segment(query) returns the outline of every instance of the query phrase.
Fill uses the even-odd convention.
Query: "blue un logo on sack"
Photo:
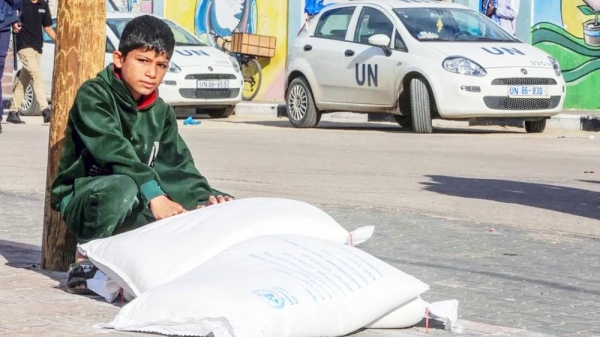
[[[253,292],[253,294],[259,297],[271,307],[275,309],[282,309],[285,305],[285,299],[281,296],[269,290],[257,290]]]

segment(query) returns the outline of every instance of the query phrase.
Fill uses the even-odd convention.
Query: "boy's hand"
[[[19,33],[19,32],[21,29],[21,23],[19,22],[17,22],[13,24],[12,27],[14,33]]]
[[[234,200],[234,198],[227,196],[218,195],[216,196],[210,196],[205,205],[200,205],[199,204],[198,209],[208,206],[212,205],[226,202]]]
[[[150,203],[150,208],[156,220],[160,220],[176,215],[180,214],[186,211],[181,205],[168,199],[166,196],[162,195],[151,200]]]

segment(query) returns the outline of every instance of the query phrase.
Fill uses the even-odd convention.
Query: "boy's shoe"
[[[15,111],[11,111],[8,116],[6,120],[8,123],[17,124],[25,124],[25,122],[20,119],[19,114],[19,113]]]
[[[51,119],[51,111],[48,107],[41,112],[41,113],[43,117],[43,122],[46,123],[50,123]]]
[[[68,271],[67,290],[71,293],[75,294],[86,295],[92,294],[94,293],[87,288],[87,280],[93,278],[95,274],[98,270],[91,261],[87,260],[80,262],[71,264]]]

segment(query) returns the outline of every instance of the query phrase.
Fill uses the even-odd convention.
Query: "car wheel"
[[[291,83],[288,88],[286,95],[286,100],[287,114],[290,121],[293,126],[301,128],[312,128],[316,126],[320,120],[319,113],[314,103],[314,100],[308,84],[304,78],[296,78]]]
[[[412,125],[414,133],[432,133],[431,105],[429,91],[426,84],[422,78],[413,78],[410,83],[410,95],[411,107]]]
[[[525,128],[527,133],[540,133],[544,132],[546,125],[546,119],[541,119],[543,120],[533,121],[526,121],[525,124]]]
[[[227,106],[229,107],[214,109],[207,109],[205,110],[199,109],[199,112],[208,114],[211,118],[219,119],[220,118],[226,118],[230,117],[233,113],[235,109],[235,106]]]
[[[411,128],[412,126],[412,121],[411,117],[407,116],[395,115],[393,115],[397,123],[403,128]]]
[[[26,88],[22,103],[20,109],[20,114],[27,116],[37,116],[41,115],[41,111],[38,104],[34,94],[31,84]]]

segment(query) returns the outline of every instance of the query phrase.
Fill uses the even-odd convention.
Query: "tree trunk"
[[[95,76],[104,66],[106,30],[106,0],[60,0],[58,5],[57,22],[57,40],[55,54],[52,93],[52,119],[50,129],[45,206],[44,225],[41,264],[42,268],[54,271],[66,271],[70,263],[74,261],[76,241],[73,235],[67,231],[59,213],[52,210],[50,206],[50,188],[57,174],[70,110],[77,91],[83,82]]]

